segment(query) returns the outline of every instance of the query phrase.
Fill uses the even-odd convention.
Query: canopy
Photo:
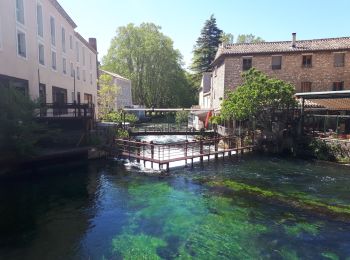
[[[332,91],[316,92],[296,93],[295,95],[296,97],[304,100],[305,102],[304,104],[306,108],[325,108],[329,110],[350,110],[350,90],[345,90],[341,91]]]

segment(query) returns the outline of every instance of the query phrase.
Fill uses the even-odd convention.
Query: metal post
[[[184,153],[185,157],[185,166],[187,166],[187,154],[188,144],[188,140],[186,140],[185,143],[185,150],[184,151],[185,155]]]
[[[201,135],[200,140],[200,162],[203,163],[203,138]]]

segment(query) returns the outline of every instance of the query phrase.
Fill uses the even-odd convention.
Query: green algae
[[[279,192],[267,190],[261,188],[230,180],[226,180],[222,181],[211,181],[206,184],[212,187],[224,187],[236,192],[244,193],[267,200],[272,202],[276,202],[288,205],[299,209],[306,210],[310,212],[322,215],[329,215],[336,219],[348,222],[350,221],[350,206],[346,205],[331,205],[321,201],[312,198],[311,200],[309,196],[301,196],[299,192],[298,195],[284,194]]]
[[[157,254],[157,248],[164,246],[166,246],[166,242],[158,238],[143,234],[135,235],[127,234],[123,234],[112,240],[113,252],[115,253],[119,253],[125,260],[144,259],[156,260],[161,259]]]
[[[144,253],[152,259],[158,259],[155,257],[162,257],[162,251],[167,252],[167,255],[177,259],[214,259],[218,257],[224,259],[232,259],[233,255],[237,259],[259,259],[260,252],[255,245],[259,240],[259,236],[268,231],[264,225],[249,222],[251,212],[249,208],[240,207],[233,204],[231,198],[215,196],[208,197],[200,196],[190,191],[177,190],[164,183],[151,183],[139,185],[134,185],[129,188],[129,193],[132,198],[131,206],[133,210],[128,227],[119,235],[113,239],[114,252],[121,254],[125,259],[132,256],[135,260],[139,254]],[[153,234],[145,233],[145,227],[154,224],[155,219],[158,230],[149,230]],[[148,244],[150,244],[150,250],[146,250]],[[175,238],[176,243],[169,242]]]
[[[321,226],[321,224],[319,223],[313,223],[313,224],[305,222],[300,222],[290,226],[289,225],[285,225],[284,227],[285,231],[288,235],[294,236],[298,236],[303,233],[307,233],[311,235],[316,236],[319,234],[319,230]]]
[[[281,259],[288,260],[298,260],[299,258],[296,251],[288,248],[289,247],[283,247],[278,251],[280,255],[283,258]]]
[[[339,258],[335,253],[331,252],[323,252],[321,255],[326,259],[335,260],[339,260]]]

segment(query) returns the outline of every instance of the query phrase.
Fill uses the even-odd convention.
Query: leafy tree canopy
[[[115,110],[116,102],[116,97],[118,93],[118,87],[113,83],[113,79],[111,75],[102,74],[99,78],[99,84],[100,88],[98,91],[98,116],[100,119],[105,120],[109,113]]]
[[[240,43],[255,43],[264,42],[264,40],[260,37],[256,36],[252,34],[240,34],[239,36],[238,34],[237,41],[235,42]]]
[[[201,73],[206,71],[210,68],[210,64],[214,61],[215,57],[218,47],[221,42],[221,39],[223,31],[219,29],[216,23],[216,19],[213,14],[205,23],[201,31],[200,37],[198,38],[194,47],[193,54],[193,59],[191,69],[197,73]]]
[[[161,32],[160,27],[152,23],[143,23],[139,26],[131,24],[117,28],[117,34],[112,40],[108,53],[103,59],[103,68],[109,71],[114,72],[129,78],[132,82],[132,89],[133,103],[141,105],[145,105],[148,107],[190,106],[193,104],[194,94],[195,92],[187,79],[186,74],[182,67],[182,57],[179,51],[174,49],[172,40]]]
[[[243,84],[233,91],[228,92],[226,97],[222,104],[221,114],[224,119],[229,119],[234,118],[238,120],[245,120],[254,116],[260,124],[265,125],[267,121],[269,121],[276,111],[292,109],[295,105],[294,92],[294,86],[281,80],[269,77],[265,74],[253,68],[242,74],[243,80]]]

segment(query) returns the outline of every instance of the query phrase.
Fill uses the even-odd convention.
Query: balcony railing
[[[88,104],[68,103],[64,104],[50,103],[45,103],[40,105],[40,107],[36,109],[36,116],[40,118],[58,118],[56,117],[65,118],[93,118],[95,113],[95,109],[94,104]]]

